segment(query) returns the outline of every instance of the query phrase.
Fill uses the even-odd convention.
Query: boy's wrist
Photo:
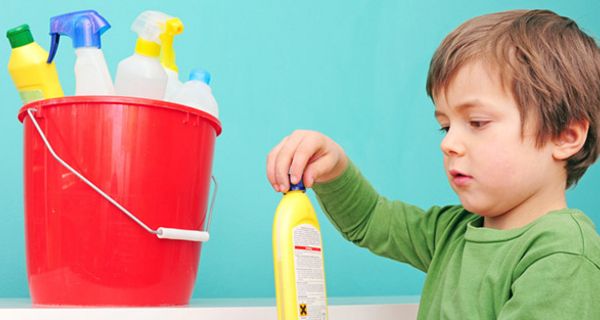
[[[340,158],[339,162],[334,167],[334,169],[329,172],[329,174],[321,176],[315,183],[327,183],[333,181],[344,173],[348,167],[348,162],[349,162],[348,158],[345,156],[341,158]]]
[[[315,183],[313,186],[314,191],[320,193],[324,193],[335,192],[341,188],[343,188],[346,184],[354,179],[358,174],[358,170],[352,162],[347,157],[344,162],[340,167],[340,172],[336,175],[332,175],[331,179],[325,179],[321,181]]]

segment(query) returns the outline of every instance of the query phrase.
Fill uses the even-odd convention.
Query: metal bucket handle
[[[183,229],[159,227],[155,230],[149,227],[115,200],[90,181],[80,173],[73,168],[56,154],[34,117],[33,113],[38,111],[34,108],[28,108],[27,113],[51,155],[63,166],[78,177],[89,186],[121,211],[127,216],[148,232],[156,235],[158,238],[190,241],[197,242],[205,242],[209,240],[209,228],[212,216],[218,185],[215,177],[211,175],[211,178],[214,183],[214,189],[206,224],[205,231]]]

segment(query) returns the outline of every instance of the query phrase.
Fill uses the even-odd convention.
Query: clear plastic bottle
[[[15,85],[24,104],[37,100],[58,97],[62,97],[63,93],[54,63],[47,63],[48,52],[35,42],[28,25],[25,24],[8,30],[6,35],[10,42],[12,48],[8,65],[8,70]]]
[[[168,77],[159,59],[161,47],[159,37],[162,32],[166,22],[171,17],[161,12],[153,11],[143,11],[136,19],[133,23],[131,29],[138,34],[135,50],[133,55],[121,61],[118,66],[115,81],[115,89],[117,95],[138,97],[156,99],[164,99]]]
[[[212,94],[212,91],[209,85],[211,77],[209,72],[199,68],[191,70],[189,80],[182,85],[182,86],[169,101],[189,106],[206,112],[217,118],[219,117],[218,106],[216,101]]]
[[[115,92],[111,77],[101,47],[101,35],[110,28],[110,24],[99,14],[93,10],[85,10],[52,17],[50,21],[50,34],[52,38],[50,53],[47,61],[52,63],[58,47],[60,35],[65,35],[72,39],[76,55],[76,60],[74,68],[76,84],[75,95],[114,95]]]

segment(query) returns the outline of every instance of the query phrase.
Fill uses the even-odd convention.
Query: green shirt
[[[567,209],[551,212],[523,227],[509,230],[499,230],[482,227],[483,218],[465,210],[462,206],[433,207],[427,211],[399,201],[391,201],[379,195],[363,177],[354,165],[350,165],[341,176],[330,182],[313,186],[320,204],[328,217],[346,239],[379,255],[410,264],[427,273],[421,299],[418,319],[600,319],[600,239],[591,220],[578,210]]]

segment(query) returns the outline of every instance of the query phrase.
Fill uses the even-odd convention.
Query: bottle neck
[[[149,41],[142,38],[138,38],[136,42],[135,52],[138,54],[145,56],[152,57],[158,57],[160,54],[160,45],[152,41]]]
[[[289,190],[289,191],[285,193],[285,195],[292,194],[304,194],[305,192],[305,190]]]

